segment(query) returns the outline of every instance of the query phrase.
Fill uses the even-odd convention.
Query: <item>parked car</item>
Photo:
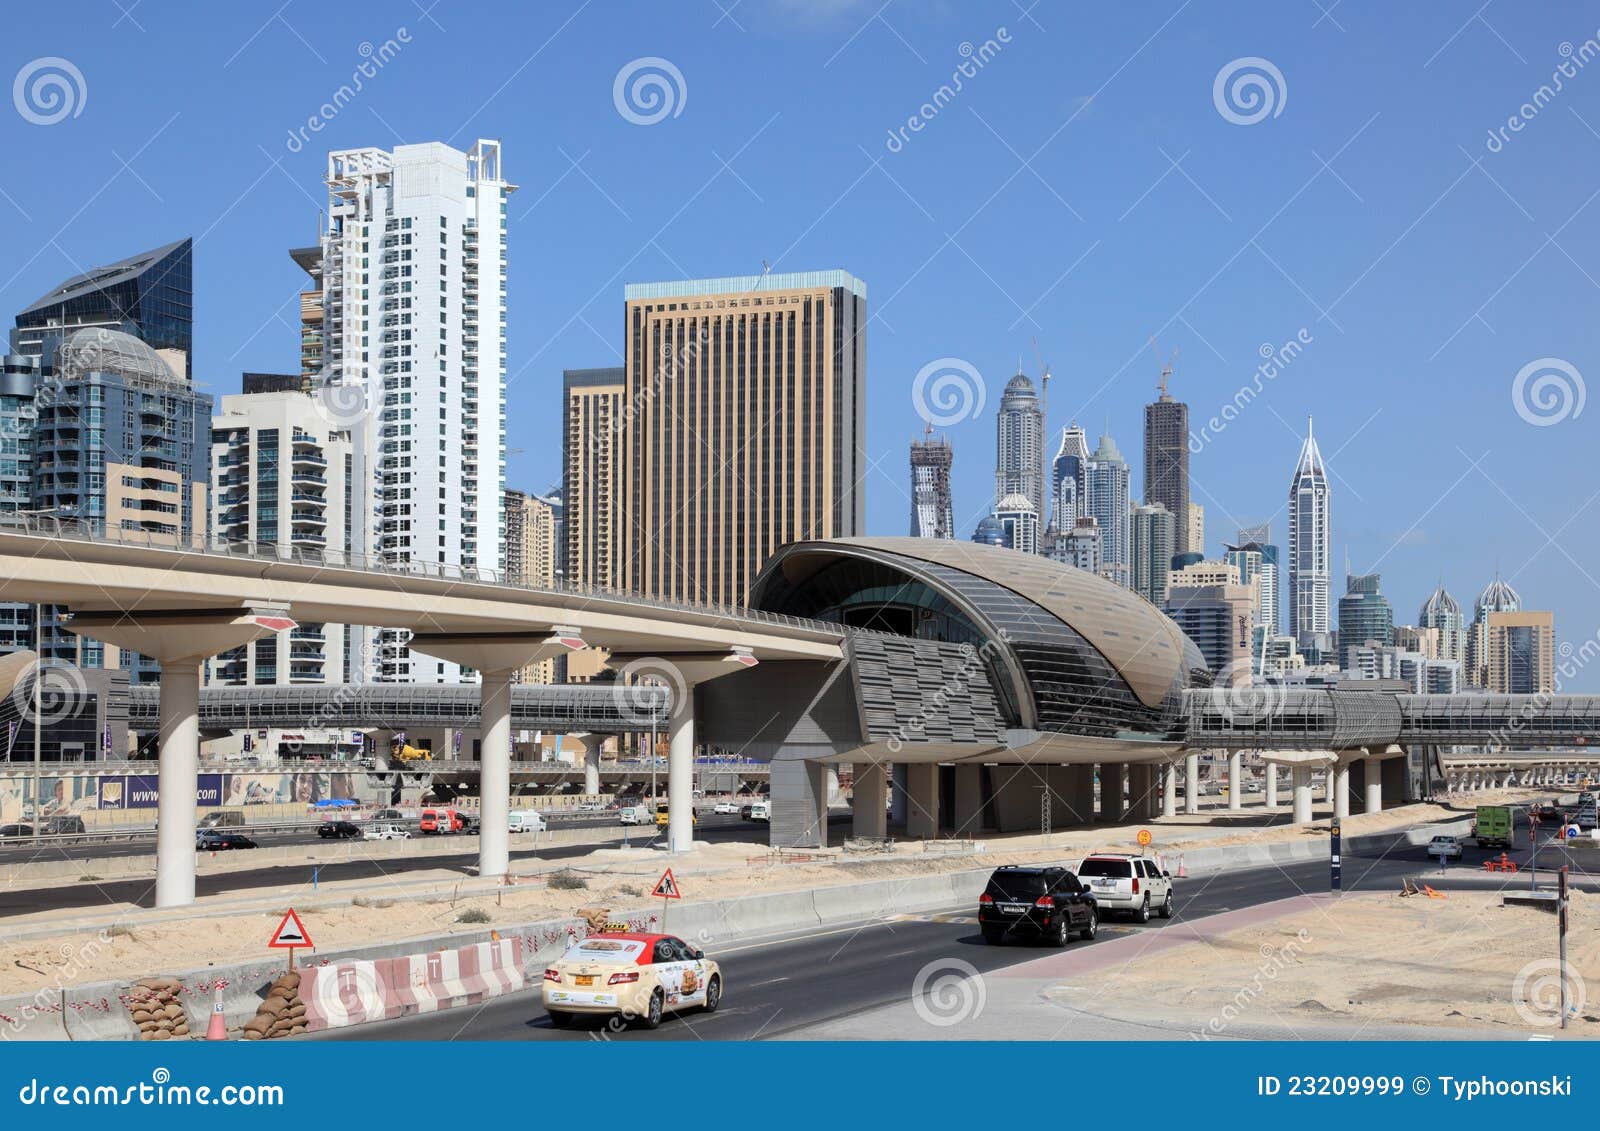
[[[740,808],[735,802],[729,801],[721,801],[714,804],[713,811],[715,814],[726,815],[738,815],[740,812]]]
[[[1121,854],[1096,854],[1082,860],[1077,875],[1088,884],[1100,909],[1130,912],[1138,922],[1148,922],[1153,910],[1163,918],[1170,918],[1173,912],[1173,887],[1169,874],[1161,870],[1152,859]]]
[[[207,830],[197,833],[197,849],[204,851],[216,851],[246,849],[253,849],[259,847],[255,841],[241,833]]]
[[[345,820],[334,820],[326,822],[319,826],[317,834],[319,838],[328,839],[340,839],[357,838],[361,836],[361,830],[355,823]]]
[[[978,916],[982,936],[987,944],[996,945],[1013,936],[1027,936],[1063,946],[1076,934],[1086,939],[1094,939],[1098,928],[1098,910],[1095,898],[1071,871],[1058,867],[1003,866],[994,871],[979,899]]]
[[[1461,860],[1463,853],[1462,842],[1460,837],[1445,835],[1439,835],[1432,838],[1428,846],[1427,855],[1432,858],[1437,858],[1441,860]]]
[[[404,840],[409,839],[411,835],[409,830],[398,823],[387,822],[370,824],[362,831],[362,839],[374,841]]]

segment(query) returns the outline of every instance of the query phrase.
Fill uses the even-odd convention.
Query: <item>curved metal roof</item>
[[[148,344],[129,334],[102,327],[80,329],[69,335],[60,346],[56,367],[66,380],[76,380],[91,372],[107,372],[156,385],[184,387],[186,383],[178,378],[161,358]]]
[[[1132,591],[1083,570],[1036,555],[979,543],[907,537],[833,539],[816,546],[850,546],[885,552],[966,572],[1009,590],[1041,607],[1079,633],[1121,673],[1141,703],[1151,708],[1159,707],[1180,676],[1185,652],[1183,631],[1159,610]]]

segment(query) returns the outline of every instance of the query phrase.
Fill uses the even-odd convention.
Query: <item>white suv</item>
[[[1076,870],[1081,881],[1092,893],[1099,908],[1108,911],[1124,911],[1132,913],[1138,922],[1148,922],[1153,911],[1163,918],[1171,918],[1173,911],[1173,886],[1169,875],[1161,870],[1152,859],[1121,854],[1097,854],[1085,858]]]

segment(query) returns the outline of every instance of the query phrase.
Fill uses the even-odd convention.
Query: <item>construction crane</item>
[[[1168,380],[1174,372],[1174,366],[1180,351],[1175,347],[1166,361],[1161,361],[1161,355],[1153,334],[1148,338],[1152,351],[1161,363],[1160,379],[1158,384],[1160,398],[1164,400],[1168,398]]]

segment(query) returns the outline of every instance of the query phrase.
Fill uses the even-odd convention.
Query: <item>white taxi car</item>
[[[564,1028],[576,1015],[619,1016],[653,1029],[660,1025],[664,1012],[692,1009],[714,1012],[720,1004],[723,988],[720,965],[677,937],[663,934],[606,932],[576,941],[544,974],[542,996],[553,1025]]]

